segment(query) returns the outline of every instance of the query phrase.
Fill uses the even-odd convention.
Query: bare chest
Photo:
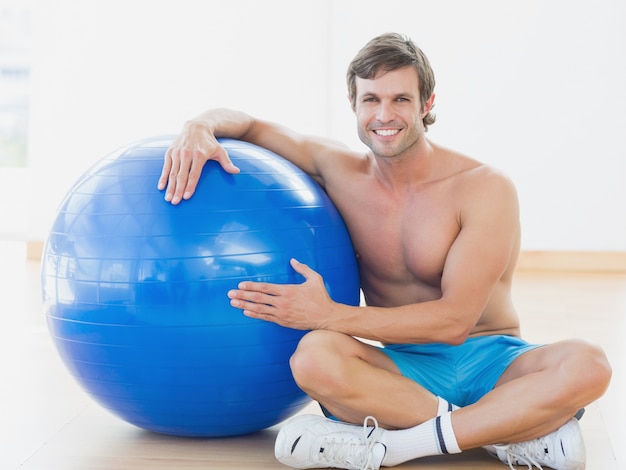
[[[439,293],[441,277],[448,252],[459,231],[459,207],[450,193],[444,186],[429,188],[400,197],[381,191],[373,191],[371,186],[366,190],[357,188],[340,198],[335,198],[348,226],[359,261],[363,287],[377,291],[381,290],[408,289],[419,295],[432,295],[432,289]]]

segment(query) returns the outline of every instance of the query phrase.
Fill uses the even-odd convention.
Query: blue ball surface
[[[77,181],[63,201],[46,242],[42,260],[42,291],[49,331],[67,368],[87,393],[108,410],[131,424],[156,432],[184,436],[212,437],[245,434],[277,424],[305,406],[310,399],[295,385],[288,362],[304,332],[245,317],[240,310],[231,307],[226,293],[243,280],[277,283],[301,283],[304,279],[291,268],[289,258],[296,258],[321,274],[332,299],[350,305],[359,304],[359,276],[353,248],[343,220],[323,190],[298,168],[273,153],[251,144],[225,138],[220,141],[242,173],[230,176],[215,162],[207,162],[194,197],[175,206],[165,201],[163,192],[156,189],[165,153],[173,137],[150,138],[123,148],[100,160]]]

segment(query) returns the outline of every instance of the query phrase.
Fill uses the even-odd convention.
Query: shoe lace
[[[361,470],[378,470],[372,461],[373,457],[373,448],[376,443],[377,431],[379,429],[377,420],[373,416],[368,416],[364,419],[362,436],[333,435],[324,438],[323,443],[324,451],[322,455],[323,459],[331,463],[335,466],[339,464],[346,465],[346,468],[358,468]],[[374,426],[367,426],[371,421]]]
[[[540,470],[543,470],[543,468],[537,459],[545,459],[547,446],[543,439],[536,439],[531,441],[527,441],[522,444],[498,445],[494,447],[505,450],[507,457],[507,462],[510,468],[514,470],[513,465],[526,465],[528,470],[532,470],[533,466]]]

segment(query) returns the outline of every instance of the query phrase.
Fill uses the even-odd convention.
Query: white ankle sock
[[[451,421],[451,411],[436,417],[412,428],[394,431],[385,431],[381,440],[387,447],[386,454],[382,462],[382,466],[394,466],[407,461],[426,456],[459,453],[461,452],[455,437]]]
[[[437,397],[438,399],[438,407],[437,416],[441,416],[449,412],[455,411],[459,409],[460,409],[460,407],[451,403],[447,401],[441,397]]]

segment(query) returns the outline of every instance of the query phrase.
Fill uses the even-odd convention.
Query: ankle
[[[438,401],[438,405],[437,416],[441,416],[447,413],[460,409],[460,407],[454,404],[439,396],[437,396]]]

